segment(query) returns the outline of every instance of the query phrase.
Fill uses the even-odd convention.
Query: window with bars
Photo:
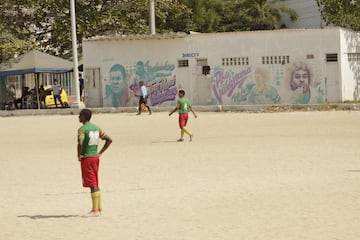
[[[290,56],[287,56],[282,55],[278,56],[263,56],[262,59],[262,64],[267,65],[280,64],[284,65],[285,64],[289,64],[290,62]]]
[[[329,53],[331,54],[326,54],[326,62],[337,62],[338,60],[338,54],[336,53]]]
[[[227,58],[222,58],[222,66],[238,66],[249,65],[249,57],[225,57]]]
[[[360,62],[360,53],[348,53],[348,61],[351,62]]]
[[[180,60],[178,60],[178,67],[188,67],[189,65],[189,64],[188,60],[184,59]]]

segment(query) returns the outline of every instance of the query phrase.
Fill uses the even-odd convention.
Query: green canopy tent
[[[5,83],[4,79],[8,76],[16,75],[33,74],[35,75],[35,88],[38,89],[39,87],[39,82],[38,73],[60,73],[69,72],[73,71],[73,62],[57,57],[35,50],[31,51],[14,59],[13,59],[6,63],[0,64],[0,77],[2,80],[0,83],[2,89],[4,89],[4,85]],[[39,97],[37,93],[37,104],[40,109]],[[5,100],[0,99],[2,103]]]

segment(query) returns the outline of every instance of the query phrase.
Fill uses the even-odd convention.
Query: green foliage
[[[226,31],[254,30],[265,30],[280,29],[280,22],[282,14],[288,14],[293,21],[297,19],[298,17],[297,13],[293,10],[287,7],[282,7],[279,3],[286,1],[284,0],[270,0],[272,1],[264,0],[238,0],[234,1],[229,1],[225,6],[225,13],[224,23]]]
[[[32,12],[26,9],[32,8],[32,1],[22,0],[3,0],[0,6],[0,63],[14,57],[15,55],[19,55],[24,53],[31,49],[36,48],[36,44],[32,29]]]
[[[20,55],[24,53],[25,53],[33,48],[32,44],[25,40],[20,39],[16,37],[12,34],[6,31],[0,27],[0,31],[2,32],[0,35],[0,62],[13,58],[16,55]]]
[[[321,12],[323,18],[327,24],[334,24],[334,25],[352,29],[360,32],[360,1],[354,0],[317,0],[317,2]]]
[[[191,27],[193,31],[206,32],[214,32],[219,31],[221,21],[223,12],[223,1],[219,0],[180,0],[179,2],[183,3],[191,9],[191,19],[192,23]]]
[[[159,32],[183,32],[191,30],[192,23],[190,17],[191,13],[191,9],[186,6],[187,5],[182,4],[177,1],[157,0],[156,3],[156,26]]]
[[[169,32],[186,32],[190,31],[207,32],[236,31],[245,30],[274,29],[279,28],[280,14],[289,13],[292,19],[296,19],[296,13],[290,9],[281,6],[277,4],[286,0],[156,0],[156,28],[158,33]],[[0,44],[1,56],[0,62],[13,55],[35,47],[54,55],[65,57],[71,60],[72,49],[70,6],[70,0],[3,0],[0,6],[0,25],[7,26],[6,30],[0,31],[0,39],[8,44]],[[76,16],[78,45],[80,50],[82,39],[97,35],[118,34],[144,34],[149,33],[149,20],[148,0],[76,0]]]
[[[97,35],[114,34],[144,34],[149,32],[148,21],[149,17],[148,4],[148,0],[136,0],[132,1],[124,0],[113,1],[103,0],[84,0],[80,1],[76,1],[76,11],[77,33],[78,45],[81,46],[81,39]],[[67,56],[72,47],[70,25],[70,16],[69,1],[38,0],[38,7],[35,13],[38,20],[36,23],[37,28],[42,30],[37,37],[40,43],[44,43],[42,47],[49,49],[54,55]],[[180,5],[177,1],[157,0],[156,19],[159,32],[174,31],[179,31],[188,28],[189,21],[185,21],[188,19],[189,10],[184,5]]]

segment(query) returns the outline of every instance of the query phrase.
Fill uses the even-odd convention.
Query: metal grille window
[[[262,64],[266,65],[273,64],[289,64],[290,62],[290,56],[263,56],[261,60]]]
[[[351,62],[360,62],[360,53],[348,53],[348,61]]]
[[[326,62],[337,62],[338,60],[338,54],[336,53],[332,53],[330,54],[326,54]]]
[[[196,65],[199,66],[203,66],[208,65],[208,63],[207,59],[196,59]]]
[[[249,57],[228,57],[226,58],[222,58],[222,65],[225,66],[234,66],[249,65]]]
[[[178,60],[178,67],[188,67],[189,65],[189,64],[188,60]]]

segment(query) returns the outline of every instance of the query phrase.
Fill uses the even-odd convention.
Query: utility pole
[[[149,19],[150,31],[151,35],[155,35],[156,34],[155,25],[155,0],[149,0]]]
[[[74,103],[73,103],[71,107],[78,108],[83,108],[84,104],[80,101],[80,92],[79,81],[78,62],[77,45],[76,26],[75,4],[75,0],[70,0],[71,21],[72,39],[73,60],[73,72],[74,76],[73,77],[75,85],[75,93],[76,99]]]

